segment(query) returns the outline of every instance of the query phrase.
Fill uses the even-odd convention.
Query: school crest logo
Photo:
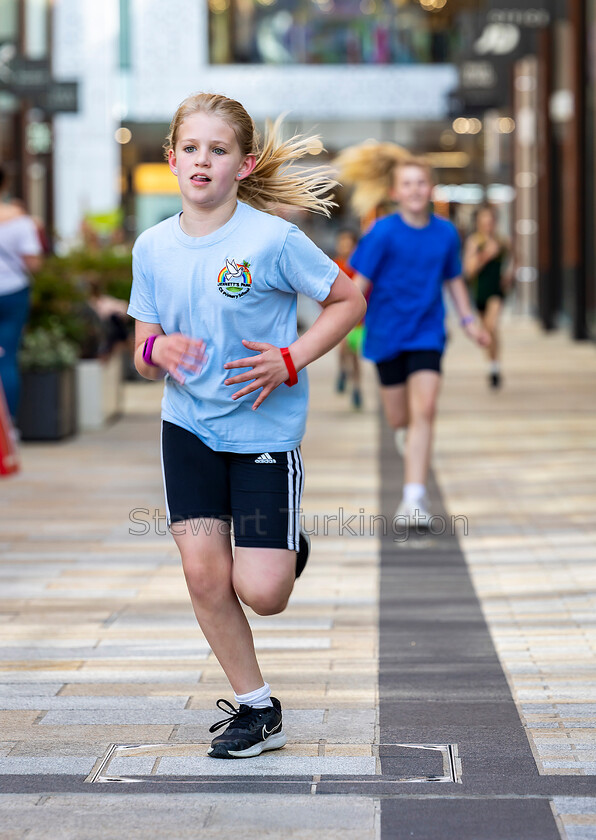
[[[226,266],[219,272],[217,283],[220,292],[226,296],[232,298],[238,298],[248,293],[252,284],[252,279],[250,271],[250,264],[245,260],[238,266],[234,260],[226,259]]]

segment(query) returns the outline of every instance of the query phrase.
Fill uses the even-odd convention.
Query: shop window
[[[210,59],[213,64],[245,63],[282,65],[385,64],[400,64],[449,61],[456,47],[457,32],[448,3],[441,0],[326,0],[209,0],[210,36]]]

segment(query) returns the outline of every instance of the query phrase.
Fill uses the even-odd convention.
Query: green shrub
[[[38,327],[27,331],[24,337],[19,355],[19,361],[21,370],[41,372],[52,370],[68,368],[75,365],[79,354],[77,346],[67,338],[65,332],[59,323],[55,322],[46,327]]]
[[[93,295],[107,294],[123,300],[129,300],[132,281],[132,257],[128,250],[105,249],[96,251],[89,250],[72,252],[65,256],[51,256],[45,259],[32,284],[31,307],[28,332],[44,330],[54,335],[54,328],[58,326],[66,339],[77,347],[80,357],[91,358],[97,356],[102,340],[102,324],[89,302]]]

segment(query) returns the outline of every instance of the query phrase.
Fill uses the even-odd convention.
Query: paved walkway
[[[532,325],[510,323],[505,388],[499,395],[486,390],[480,354],[457,337],[448,356],[435,460],[437,483],[433,487],[437,534],[423,537],[390,529],[401,465],[378,419],[375,379],[368,377],[364,411],[355,415],[341,396],[330,393],[334,359],[321,360],[312,370],[313,407],[304,449],[308,472],[304,514],[306,527],[314,532],[314,557],[282,617],[251,618],[264,673],[284,704],[288,746],[278,753],[239,762],[216,762],[205,757],[208,725],[219,717],[213,703],[230,692],[193,618],[175,549],[165,532],[156,422],[159,388],[149,384],[127,386],[127,416],[111,428],[54,446],[27,445],[23,474],[1,485],[0,539],[0,840],[51,838],[304,838],[505,840],[596,839],[596,717],[594,635],[596,497],[594,347],[540,334]]]

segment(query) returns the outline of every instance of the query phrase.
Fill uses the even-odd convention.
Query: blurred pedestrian
[[[35,223],[18,204],[10,202],[6,195],[6,173],[0,166],[0,376],[6,397],[9,413],[16,419],[19,401],[20,381],[17,356],[22,333],[28,317],[30,290],[30,273],[40,269],[42,247]]]
[[[170,168],[178,179],[183,211],[142,233],[133,248],[133,286],[129,312],[136,320],[136,367],[143,376],[154,379],[166,374],[162,416],[162,452],[168,520],[180,554],[195,614],[207,640],[231,683],[239,709],[223,699],[216,704],[230,716],[212,726],[210,732],[229,726],[213,740],[208,754],[216,758],[243,758],[285,745],[280,704],[264,681],[255,654],[253,636],[240,601],[264,616],[282,612],[308,557],[309,543],[300,528],[300,502],[304,479],[300,445],[306,418],[308,389],[305,366],[335,346],[362,317],[366,305],[354,283],[294,225],[265,211],[279,205],[295,205],[328,215],[332,202],[326,195],[334,182],[321,170],[308,174],[289,167],[312,149],[312,138],[280,139],[280,122],[268,127],[263,147],[258,146],[254,123],[240,103],[220,95],[196,94],[183,101],[173,118],[166,146]],[[298,339],[296,325],[296,299],[299,291],[322,303],[322,311],[314,325]],[[232,553],[230,522],[234,525],[235,549]]]
[[[513,282],[513,267],[510,260],[511,246],[507,238],[498,232],[498,220],[497,209],[492,205],[484,204],[476,212],[476,230],[466,239],[464,253],[464,272],[474,291],[475,303],[484,327],[490,337],[490,343],[487,349],[489,361],[489,385],[493,388],[498,388],[502,385],[501,370],[499,325],[504,299]]]
[[[352,404],[355,409],[360,409],[362,405],[361,382],[361,370],[360,359],[364,332],[363,321],[353,328],[350,332],[340,343],[338,348],[339,368],[336,385],[337,393],[345,393],[347,381],[351,379],[352,391]],[[349,264],[349,260],[358,242],[358,235],[355,231],[346,228],[339,231],[336,238],[334,261],[352,280],[356,273]]]
[[[431,166],[423,159],[412,157],[393,164],[393,180],[389,188],[392,197],[398,204],[398,212],[379,219],[362,238],[351,259],[363,291],[370,289],[369,305],[365,321],[364,356],[376,362],[385,416],[395,432],[396,447],[405,457],[405,478],[403,497],[395,514],[404,524],[427,526],[430,519],[430,506],[425,492],[431,455],[434,421],[440,386],[441,360],[446,341],[443,289],[444,283],[452,297],[462,327],[468,337],[484,346],[489,339],[473,317],[467,290],[461,272],[459,236],[452,223],[433,214],[430,205],[433,183]]]

